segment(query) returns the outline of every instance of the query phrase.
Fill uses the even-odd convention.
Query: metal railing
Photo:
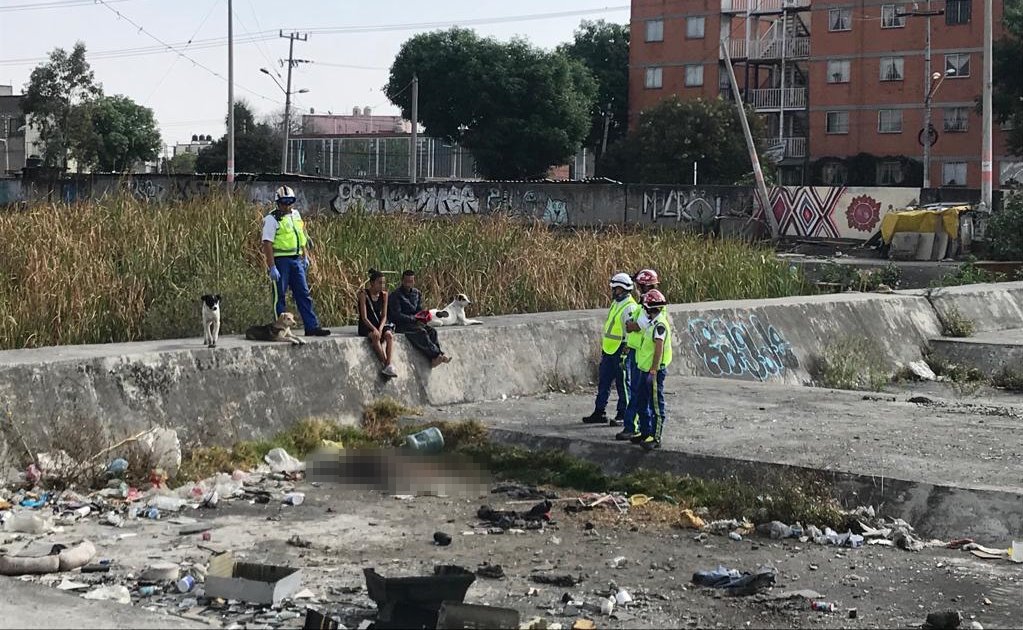
[[[807,99],[807,88],[762,88],[751,90],[748,99],[755,109],[778,109],[785,108],[800,109],[806,107]]]
[[[778,59],[782,58],[783,44],[782,38],[755,40],[750,41],[748,48],[746,39],[736,38],[728,38],[727,43],[729,54],[734,59]],[[784,41],[785,59],[804,59],[810,56],[810,37],[791,37]]]
[[[746,12],[755,13],[779,12],[784,8],[789,9],[808,8],[811,4],[811,0],[722,0],[721,9],[722,13],[744,13]]]
[[[804,158],[807,154],[807,138],[803,137],[785,137],[787,138],[775,139],[768,141],[768,151],[777,150],[780,145],[784,144],[784,158]]]

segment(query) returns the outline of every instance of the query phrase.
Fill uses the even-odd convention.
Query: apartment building
[[[917,2],[874,0],[632,0],[630,71],[630,125],[642,110],[675,93],[684,98],[732,97],[724,59],[729,53],[743,99],[765,118],[769,136],[767,157],[776,161],[784,184],[924,186],[924,141],[931,143],[928,177],[930,186],[980,187],[981,117],[977,109],[982,83],[983,0],[924,0]],[[1005,153],[1005,129],[994,126],[996,186],[1021,177],[1023,161]],[[1000,36],[1004,0],[994,0],[995,40]],[[925,133],[926,93],[931,92],[931,133]],[[928,21],[930,25],[930,61],[926,58]]]

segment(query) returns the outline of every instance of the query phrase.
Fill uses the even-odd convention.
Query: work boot
[[[583,418],[582,421],[587,424],[603,424],[609,422],[604,411],[599,412],[595,411],[590,415]]]
[[[642,434],[633,434],[633,437],[630,438],[630,442],[634,444],[639,444],[645,440],[647,436]]]
[[[305,331],[305,336],[310,337],[310,336],[317,337],[325,337],[330,335],[331,331],[325,328],[319,327],[320,328],[310,329]]]
[[[617,441],[629,441],[634,439],[640,437],[639,433],[632,432],[625,430],[614,435]]]
[[[657,439],[652,436],[646,436],[644,440],[640,444],[644,450],[649,451],[660,448],[660,443]]]

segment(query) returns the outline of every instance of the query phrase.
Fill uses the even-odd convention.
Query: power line
[[[184,47],[183,50],[188,48],[196,36],[206,23],[216,7],[220,2],[220,0],[214,0],[209,10]],[[148,102],[170,74],[177,62],[181,57],[176,55],[167,70],[159,81],[155,85],[145,100]]]
[[[364,70],[389,70],[389,67],[371,66],[366,66],[346,64],[326,62],[322,62],[317,60],[313,60],[312,63],[318,66],[333,67]]]
[[[190,61],[196,66],[225,81],[227,80],[224,76],[186,54],[173,45],[167,43],[147,30],[141,25],[107,4],[108,0],[95,0],[99,3],[133,26],[140,32],[157,42],[170,51]],[[236,83],[238,87],[258,97],[271,102],[279,103],[279,101],[263,95]]]
[[[451,26],[472,26],[573,17],[624,10],[629,9],[627,4],[596,9],[557,12],[449,21],[318,28],[305,28],[293,30],[318,34],[341,35],[393,31],[425,30]],[[156,46],[114,49],[90,53],[90,59],[114,59],[172,52],[174,46],[181,46],[181,43]],[[250,44],[276,39],[279,31],[251,31],[248,36],[234,38],[235,45]],[[227,41],[226,36],[193,41],[192,51],[204,50],[226,46]],[[26,65],[46,61],[46,57],[0,60],[0,65]],[[94,0],[101,3],[114,2],[120,0]]]
[[[0,5],[0,12],[28,11],[35,10],[42,10],[62,8],[72,8],[80,6],[93,6],[97,3],[96,0],[55,0],[51,2],[26,3],[18,4]],[[131,0],[107,0],[110,2],[118,3],[130,1]]]

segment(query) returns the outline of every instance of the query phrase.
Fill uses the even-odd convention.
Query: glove
[[[268,268],[268,274],[271,280],[275,283],[280,281],[281,275],[279,271],[275,265]]]
[[[652,386],[654,383],[656,378],[655,373],[649,371],[646,375],[646,384]]]
[[[309,257],[308,256],[304,256],[303,260],[304,264],[304,268],[307,272],[308,271],[311,265],[311,261]]]

